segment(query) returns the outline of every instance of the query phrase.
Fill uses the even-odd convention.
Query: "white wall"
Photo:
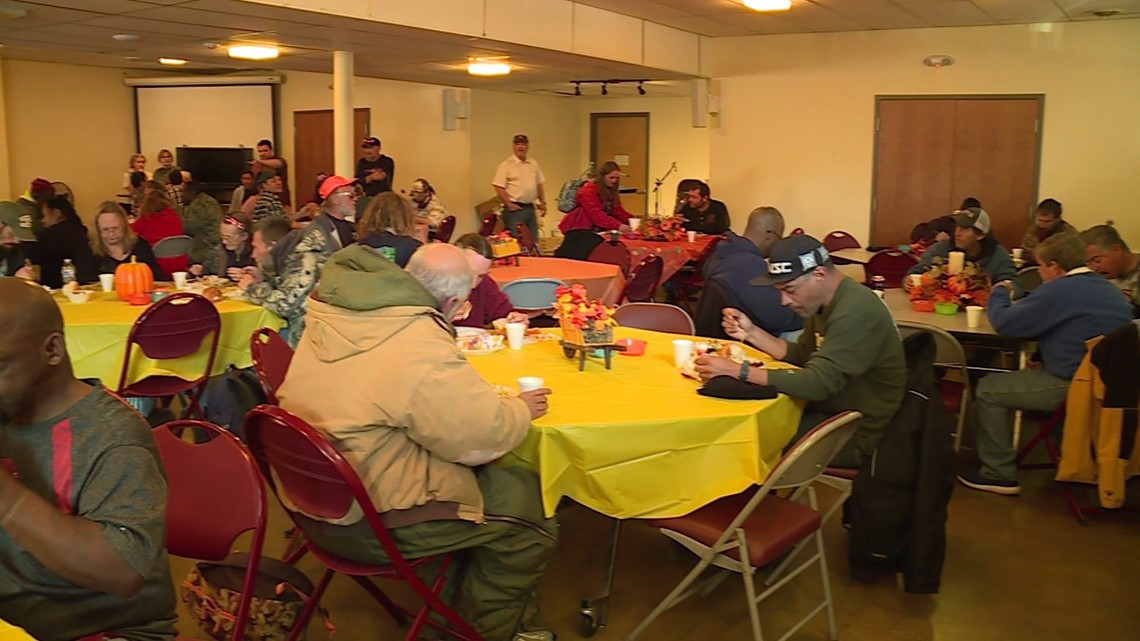
[[[769,203],[783,210],[791,227],[800,226],[817,235],[844,228],[865,241],[869,233],[874,139],[873,120],[875,95],[934,94],[1043,93],[1045,100],[1039,198],[1052,197],[1064,202],[1066,217],[1080,229],[1113,218],[1126,238],[1140,246],[1140,218],[1134,210],[1140,199],[1140,182],[1136,178],[1140,155],[1140,19],[1041,25],[1021,25],[709,39],[703,46],[703,73],[721,79],[721,127],[710,130],[711,178],[732,210]],[[923,58],[934,53],[952,55],[958,63],[939,72],[920,64]],[[738,230],[743,218],[733,217]]]

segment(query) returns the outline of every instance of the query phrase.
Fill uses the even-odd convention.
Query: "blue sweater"
[[[767,264],[758,247],[747,239],[728,230],[725,239],[718,244],[704,266],[705,280],[716,280],[725,288],[733,300],[733,304],[747,314],[755,324],[774,336],[803,328],[804,322],[800,316],[781,305],[779,290],[772,286],[755,286],[750,284],[751,279],[767,273]]]
[[[1011,303],[1009,291],[1004,287],[995,288],[989,300],[988,315],[992,325],[999,334],[1037,340],[1045,369],[1056,376],[1066,379],[1072,379],[1086,353],[1085,341],[1109,332],[1131,321],[1132,315],[1130,304],[1117,287],[1096,273],[1083,271],[1044,283],[1016,303]]]

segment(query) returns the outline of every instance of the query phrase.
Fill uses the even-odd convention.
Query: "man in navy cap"
[[[369,136],[363,139],[361,147],[365,155],[357,161],[356,176],[357,181],[362,185],[365,195],[370,198],[386,191],[392,191],[392,187],[395,167],[393,159],[381,153],[381,141],[376,137]]]
[[[698,359],[696,369],[705,380],[725,374],[758,385],[770,385],[779,392],[808,401],[794,442],[828,417],[845,410],[857,410],[865,416],[855,436],[833,461],[840,467],[858,467],[873,453],[905,394],[906,364],[901,342],[891,314],[874,292],[840,273],[833,264],[828,253],[818,240],[806,235],[793,235],[774,244],[768,258],[768,273],[752,280],[752,285],[773,286],[780,290],[781,304],[806,319],[804,330],[797,342],[787,342],[755,326],[741,310],[727,308],[723,311],[725,331],[732,337],[749,343],[775,358],[799,366],[799,369],[773,370],[743,366],[723,357],[706,356]]]

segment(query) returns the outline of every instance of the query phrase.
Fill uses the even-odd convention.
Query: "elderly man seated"
[[[373,251],[358,244],[336,253],[328,262],[308,309],[307,328],[278,396],[282,407],[309,422],[342,451],[364,482],[402,552],[412,558],[453,550],[465,550],[467,557],[447,599],[487,641],[548,640],[554,638],[538,618],[535,588],[555,548],[557,522],[544,517],[537,478],[532,471],[489,464],[522,443],[532,421],[546,413],[548,388],[504,397],[478,375],[456,346],[450,319],[465,302],[475,277],[462,250],[447,244],[431,244],[418,249],[405,270]],[[384,552],[365,521],[330,523],[314,519],[303,520],[305,533],[321,546],[345,558],[368,563],[385,562]]]
[[[62,314],[51,296],[34,284],[15,278],[0,278],[0,378],[0,454],[7,468],[0,473],[0,618],[19,626],[40,641],[69,641],[98,634],[134,641],[174,640],[175,600],[164,543],[167,486],[153,438],[146,423],[132,408],[100,386],[75,379],[64,338]]]
[[[1085,342],[1127,323],[1131,318],[1130,305],[1117,288],[1085,266],[1085,244],[1076,233],[1064,232],[1049,237],[1036,248],[1035,255],[1044,283],[1015,304],[1011,302],[1008,282],[997,283],[990,297],[987,312],[992,325],[999,334],[1038,341],[1039,356],[1029,368],[1021,371],[989,374],[982,379],[976,390],[978,427],[977,448],[981,468],[962,471],[957,478],[966,487],[1004,495],[1018,495],[1021,489],[1016,476],[1016,444],[1012,443],[1013,430],[1012,411],[1017,410],[1054,411],[1065,401],[1071,380],[1086,352]]]
[[[1086,257],[1089,268],[1115,284],[1134,305],[1134,312],[1140,304],[1140,254],[1133,253],[1110,221],[1106,224],[1097,225],[1080,233],[1086,245]]]

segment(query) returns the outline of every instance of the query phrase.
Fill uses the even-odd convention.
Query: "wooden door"
[[[617,161],[623,174],[620,185],[622,206],[633,215],[643,215],[647,210],[646,189],[648,182],[649,148],[649,113],[593,113],[591,117],[591,158],[595,164],[595,170],[599,172],[603,163],[610,160]]]
[[[293,198],[298,203],[308,202],[315,188],[317,173],[333,173],[335,167],[334,146],[334,125],[333,110],[327,110],[295,111],[293,115],[294,127],[294,165],[292,174],[293,192],[302,196]],[[354,113],[354,127],[353,142],[356,159],[364,155],[360,144],[363,138],[369,135],[370,125],[370,108],[355,108]]]
[[[968,195],[979,199],[992,220],[994,237],[1008,248],[1019,245],[1035,203],[1039,168],[1041,96],[993,97],[882,98],[878,100],[871,244],[892,245],[909,242],[909,232],[915,224],[952,212]]]

